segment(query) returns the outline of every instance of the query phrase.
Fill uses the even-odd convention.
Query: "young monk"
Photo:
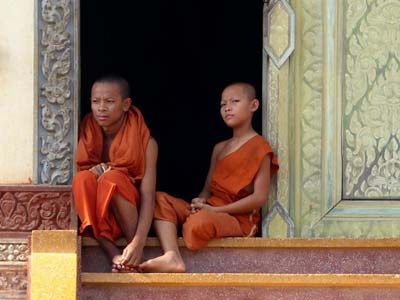
[[[112,271],[134,271],[141,261],[146,238],[152,221],[154,206],[156,174],[157,146],[156,141],[152,138],[141,113],[137,108],[131,105],[132,101],[129,95],[129,84],[125,79],[117,75],[109,75],[96,80],[91,89],[91,113],[86,116],[81,123],[79,140],[76,155],[77,173],[74,177],[72,186],[76,209],[81,221],[80,232],[91,231],[100,244],[112,263]],[[123,234],[128,243],[122,254],[113,242]]]
[[[222,94],[220,113],[225,123],[233,129],[233,137],[215,145],[211,158],[211,163],[205,184],[199,196],[191,200],[191,204],[162,192],[156,192],[156,206],[154,216],[154,227],[164,251],[162,256],[146,261],[139,266],[144,272],[185,272],[185,265],[178,248],[177,239],[177,226],[183,225],[183,238],[187,247],[192,250],[196,250],[206,245],[211,238],[252,236],[257,232],[260,219],[260,208],[267,202],[270,179],[278,170],[278,163],[268,142],[254,131],[251,124],[253,113],[259,108],[259,102],[256,98],[254,87],[246,83],[235,83],[225,88]]]

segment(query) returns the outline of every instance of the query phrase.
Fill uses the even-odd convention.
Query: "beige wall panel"
[[[34,78],[34,1],[18,0],[0,0],[0,7],[0,114],[0,126],[2,133],[0,137],[0,184],[11,183],[28,183],[33,173],[33,139]]]

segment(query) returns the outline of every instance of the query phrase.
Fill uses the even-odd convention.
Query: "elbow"
[[[258,196],[257,198],[256,196],[255,202],[257,206],[257,208],[262,208],[268,201],[268,196]]]

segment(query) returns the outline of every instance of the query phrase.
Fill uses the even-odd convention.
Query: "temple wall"
[[[19,183],[29,183],[33,177],[34,159],[34,97],[35,93],[34,76],[34,1],[18,0],[0,0],[0,110],[1,114],[0,123],[1,132],[0,139],[1,150],[0,155],[0,184]]]

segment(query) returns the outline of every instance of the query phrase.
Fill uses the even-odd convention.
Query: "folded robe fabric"
[[[200,248],[206,244],[211,238],[219,237],[238,236],[252,236],[257,232],[260,219],[260,214],[259,210],[255,210],[251,213],[236,215],[203,211],[191,214],[189,203],[159,191],[156,196],[156,207],[154,215],[155,219],[163,220],[172,222],[178,225],[183,224],[183,237],[188,248],[195,250]],[[217,161],[212,175],[211,188],[211,195],[207,202],[213,206],[223,206],[239,200],[251,194],[246,189],[254,180],[263,160],[267,155],[271,155],[270,177],[272,177],[277,172],[279,167],[277,159],[269,143],[261,135],[256,135],[250,139],[238,149],[222,158]]]
[[[117,192],[130,202],[137,205],[140,200],[136,186],[144,176],[145,168],[145,153],[150,136],[150,132],[140,111],[136,107],[132,106],[125,115],[123,123],[110,145],[109,154],[110,162],[102,161],[103,141],[103,132],[91,113],[84,118],[81,124],[79,140],[76,155],[76,163],[78,171],[73,180],[73,190],[77,213],[81,221],[80,231],[83,232],[87,226],[92,226],[95,237],[103,236],[111,240],[118,238],[121,234],[119,226],[109,208],[113,194]],[[97,180],[93,173],[88,171],[91,167],[103,162],[111,167],[111,171],[106,172]]]

